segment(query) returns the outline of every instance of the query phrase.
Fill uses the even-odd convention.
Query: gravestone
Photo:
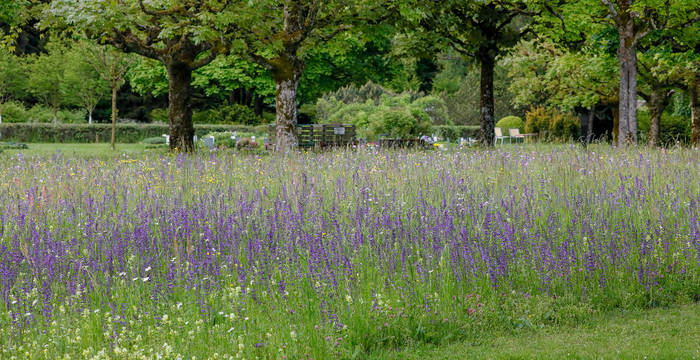
[[[215,138],[211,136],[207,137],[204,137],[203,140],[204,144],[210,151],[215,149]]]

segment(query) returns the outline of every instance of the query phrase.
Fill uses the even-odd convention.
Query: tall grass
[[[583,150],[572,145],[472,152],[332,152],[287,158],[244,156],[226,153],[197,156],[124,156],[108,160],[60,156],[27,158],[3,153],[0,177],[0,356],[107,358],[217,358],[360,358],[378,349],[395,349],[415,343],[442,343],[467,338],[476,339],[490,332],[584,322],[593,313],[615,308],[641,308],[700,300],[700,153],[696,150],[617,149],[601,146]]]

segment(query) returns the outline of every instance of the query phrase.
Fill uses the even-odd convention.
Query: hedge
[[[96,141],[96,137],[101,142],[108,142],[111,137],[111,124],[56,124],[58,125],[39,123],[2,123],[0,127],[0,141],[7,141],[31,143],[90,143]],[[165,124],[118,124],[116,128],[116,138],[118,143],[136,143],[151,137],[158,137],[169,133],[169,126]],[[234,131],[243,132],[266,133],[266,126],[224,125],[195,125],[195,134],[200,137],[212,132]]]
[[[0,141],[5,141],[29,143],[88,143],[95,142],[97,135],[100,142],[108,142],[111,136],[111,124],[59,124],[55,125],[42,123],[2,123],[0,127]],[[137,143],[147,138],[158,137],[169,132],[169,126],[165,124],[118,124],[116,130],[116,138],[119,143]],[[268,125],[251,126],[239,125],[195,125],[195,134],[200,137],[212,132],[229,132],[233,131],[260,134],[268,134]],[[431,127],[432,133],[442,138],[448,138],[455,141],[460,137],[465,138],[478,138],[479,126],[460,126],[440,125]]]
[[[456,126],[446,125],[437,125],[431,127],[434,134],[441,138],[448,139],[452,141],[457,141],[460,137],[465,139],[472,138],[478,138],[479,134],[480,128],[479,126],[468,126],[460,125]]]

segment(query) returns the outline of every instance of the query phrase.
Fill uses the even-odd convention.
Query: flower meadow
[[[573,145],[470,151],[337,151],[285,157],[217,153],[195,155],[148,155],[100,157],[0,155],[0,358],[47,358],[188,359],[195,358],[297,359],[364,358],[378,351],[394,351],[416,344],[440,344],[462,340],[484,341],[492,334],[585,322],[594,314],[618,308],[642,308],[700,301],[700,152],[696,150],[617,149],[600,145],[584,149]]]

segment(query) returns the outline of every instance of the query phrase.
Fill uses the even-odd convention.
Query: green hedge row
[[[472,138],[478,138],[479,136],[480,126],[449,125],[437,125],[431,127],[434,134],[441,138],[448,139],[452,141],[457,141],[460,137],[465,139]]]
[[[108,142],[111,137],[111,124],[63,124],[23,123],[2,123],[0,127],[0,141],[9,141],[31,143],[89,143],[97,141]],[[116,128],[116,138],[118,143],[136,143],[150,137],[158,137],[169,133],[169,126],[165,124],[118,124]],[[195,125],[195,134],[200,137],[212,132],[235,131],[242,132],[265,133],[267,129],[265,125],[261,126],[229,125]]]
[[[8,141],[30,143],[88,143],[95,142],[96,138],[101,142],[108,142],[111,136],[111,124],[59,124],[55,125],[42,123],[2,123],[0,127],[0,141]],[[116,130],[116,137],[118,143],[136,143],[148,138],[159,137],[170,132],[167,124],[118,124]],[[267,134],[269,125],[250,126],[242,125],[195,125],[195,134],[200,137],[212,132],[229,132],[233,131],[260,134]],[[448,138],[455,141],[460,137],[465,138],[478,138],[479,126],[457,126],[441,125],[432,127],[432,133],[442,138]]]

